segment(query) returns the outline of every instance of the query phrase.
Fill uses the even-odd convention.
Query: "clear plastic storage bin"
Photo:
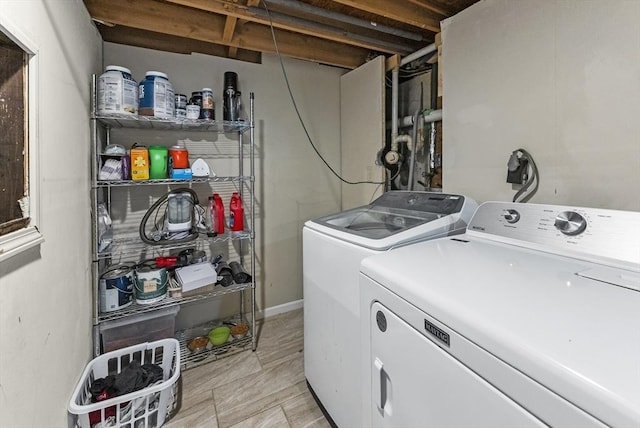
[[[173,338],[175,331],[175,319],[180,307],[178,306],[171,307],[157,310],[103,323],[100,326],[100,332],[102,340],[102,349],[105,353],[137,344],[154,341],[167,338]]]
[[[161,427],[170,413],[176,407],[177,393],[177,382],[180,376],[180,353],[179,342],[174,339],[164,339],[158,341],[139,344],[100,355],[88,363],[77,386],[74,391],[68,409],[70,414],[74,415],[76,426],[83,428],[99,427],[138,428]],[[163,369],[163,380],[140,390],[94,403],[91,403],[90,386],[95,380],[119,373],[134,360],[144,364],[156,364]]]

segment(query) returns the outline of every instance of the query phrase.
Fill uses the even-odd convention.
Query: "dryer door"
[[[455,427],[544,427],[544,424],[434,343],[378,302],[374,303],[370,314],[371,330],[371,367],[372,395],[371,418],[373,427],[432,427],[436,428]],[[442,326],[437,326],[441,331],[446,334]]]

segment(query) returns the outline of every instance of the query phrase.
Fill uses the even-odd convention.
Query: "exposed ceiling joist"
[[[436,33],[440,31],[440,23],[438,18],[424,8],[406,1],[394,1],[392,6],[388,0],[333,0],[334,2],[371,13],[385,17],[416,27],[425,29]]]
[[[270,29],[263,25],[249,22],[235,29],[234,35],[228,43],[223,38],[226,19],[223,15],[202,12],[195,9],[182,7],[166,2],[159,2],[151,0],[111,0],[107,2],[99,0],[86,0],[85,3],[92,17],[105,22],[161,33],[262,52],[275,52]],[[294,33],[275,29],[279,50],[283,55],[348,68],[354,68],[366,61],[368,50],[339,43],[332,41],[309,37],[303,39]]]
[[[268,0],[267,4],[283,6],[294,11],[329,18],[345,24],[351,24],[363,28],[372,29],[376,31],[385,33],[417,41],[423,41],[423,35],[415,32],[406,31],[406,30],[372,22],[368,20],[315,6],[295,0]]]
[[[440,4],[434,0],[407,0],[411,3],[428,10],[434,13],[439,15],[444,18],[451,16],[455,13],[455,11],[447,7]]]
[[[269,15],[265,9],[252,6],[245,7],[236,3],[224,0],[165,0],[168,2],[218,14],[224,14],[268,26],[272,24],[276,28],[299,33],[307,36],[316,37],[362,48],[387,53],[394,53],[398,47],[377,39],[350,33],[344,29],[334,28],[323,24],[310,22],[294,16],[289,16],[273,11]],[[405,47],[401,50],[405,51],[412,51]]]
[[[228,45],[232,40],[236,25],[237,21],[237,18],[233,16],[227,16],[223,33],[223,42]],[[228,53],[229,57],[234,58],[237,56],[237,47],[233,46],[229,46]]]
[[[433,42],[435,36],[439,31],[439,22],[479,0],[84,0],[87,9],[96,23],[105,41],[176,52],[198,52],[246,61],[259,62],[263,52],[274,53],[275,49],[271,28],[271,24],[281,55],[352,69],[362,64],[372,57],[382,54],[388,57],[395,55],[403,56],[416,51]]]
[[[223,45],[210,43],[192,39],[127,27],[121,26],[114,27],[100,26],[100,31],[104,39],[114,43],[124,44],[182,54],[190,54],[194,52],[221,57],[226,57],[230,48]],[[257,51],[236,48],[235,59],[247,62],[257,63],[261,63],[261,53]]]

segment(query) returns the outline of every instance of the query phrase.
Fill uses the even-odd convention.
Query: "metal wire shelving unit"
[[[97,78],[93,75],[91,124],[92,128],[92,181],[91,185],[92,209],[92,270],[94,355],[101,355],[101,327],[110,322],[141,314],[201,301],[236,293],[241,295],[237,314],[231,318],[215,320],[176,333],[175,337],[180,341],[182,368],[187,368],[230,355],[248,349],[256,350],[256,306],[255,197],[255,174],[254,93],[250,94],[249,121],[226,121],[179,119],[173,118],[168,119],[122,114],[98,114],[96,110],[97,102]],[[193,241],[173,244],[169,242],[159,245],[147,245],[134,235],[115,236],[108,248],[99,248],[98,203],[106,203],[110,206],[115,189],[149,189],[176,186],[190,187],[223,183],[235,186],[245,204],[247,220],[244,230],[240,232],[229,232],[213,237],[202,235]],[[250,266],[251,281],[224,287],[219,284],[211,284],[201,288],[201,292],[172,296],[168,293],[166,298],[151,304],[134,303],[124,308],[111,312],[101,312],[99,302],[99,281],[106,268],[127,258],[131,259],[144,254],[160,255],[187,248],[208,246],[213,244],[243,245],[247,252],[240,251],[238,257],[241,264]],[[169,131],[180,134],[202,133],[219,134],[236,137],[238,153],[238,175],[198,177],[187,180],[164,179],[139,181],[127,180],[98,180],[104,146],[111,143],[111,129],[118,129],[120,133],[132,130],[142,130],[153,135]],[[249,323],[249,332],[243,338],[230,338],[228,343],[194,354],[185,346],[194,334],[232,321]],[[245,175],[245,149],[247,132],[248,138],[249,173]],[[245,295],[250,292],[249,309],[245,307]],[[217,155],[212,152],[211,159]]]

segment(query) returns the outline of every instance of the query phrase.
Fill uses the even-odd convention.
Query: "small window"
[[[36,193],[36,153],[35,110],[36,106],[35,89],[36,55],[33,45],[15,31],[10,29],[0,15],[0,261],[42,242],[42,237],[37,228]]]
[[[29,224],[29,217],[24,216],[20,207],[24,205],[23,198],[28,196],[28,190],[25,186],[26,180],[25,174],[28,169],[25,142],[27,133],[26,124],[26,89],[25,85],[27,68],[26,63],[26,53],[17,45],[2,33],[0,39],[0,127],[1,131],[0,136],[0,190],[4,203],[0,205],[0,236],[23,228]]]

